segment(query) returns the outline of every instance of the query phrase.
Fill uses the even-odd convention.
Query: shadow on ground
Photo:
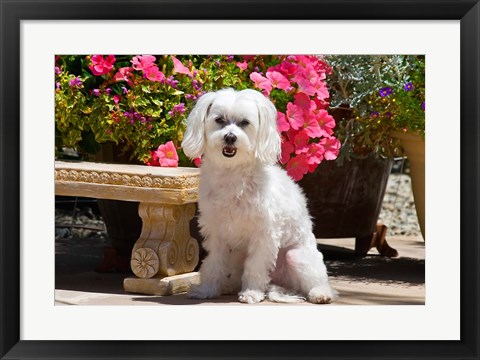
[[[320,245],[319,248],[324,255],[325,261],[331,280],[337,280],[355,283],[376,283],[388,285],[409,286],[423,285],[425,281],[425,260],[420,258],[401,257],[392,259],[373,254],[362,257],[355,254],[353,250],[338,246],[328,245]],[[95,273],[94,269],[102,260],[102,251],[107,242],[96,239],[74,238],[69,240],[60,239],[56,241],[55,272],[56,277],[55,282],[56,289],[115,294],[124,294],[123,287],[123,279],[132,273]],[[178,304],[178,298],[174,302],[172,297],[148,297],[149,301]],[[195,300],[186,299],[190,305]],[[236,302],[235,296],[231,298],[232,302]]]

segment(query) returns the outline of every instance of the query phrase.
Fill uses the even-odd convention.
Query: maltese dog
[[[312,303],[329,303],[336,298],[336,291],[330,287],[322,254],[317,250],[315,237],[312,232],[312,223],[306,207],[306,200],[299,186],[276,164],[281,152],[281,139],[276,127],[277,111],[271,101],[258,91],[225,89],[219,91],[207,93],[200,97],[187,120],[187,127],[182,144],[185,154],[190,158],[202,158],[199,192],[199,226],[205,239],[203,245],[208,253],[200,268],[200,284],[192,287],[187,295],[191,298],[202,299],[218,297],[222,294],[238,294],[238,301],[245,303],[258,303],[266,298],[275,302],[297,302],[307,299]]]

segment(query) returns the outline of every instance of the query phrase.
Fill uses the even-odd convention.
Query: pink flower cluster
[[[131,62],[133,67],[124,67],[119,69],[114,76],[115,81],[125,81],[130,85],[132,85],[133,70],[141,71],[146,78],[152,81],[161,82],[165,82],[166,80],[165,76],[159,69],[155,63],[156,59],[154,55],[139,55],[132,58]],[[97,76],[106,75],[112,70],[116,60],[114,55],[109,55],[105,57],[102,55],[93,55],[89,67],[93,74]]]
[[[176,149],[174,142],[170,141],[166,143],[159,146],[157,150],[151,152],[151,158],[146,164],[150,166],[176,167],[178,167],[179,158]]]
[[[155,56],[149,55],[144,55],[142,56],[136,56],[131,60],[133,69],[138,71],[142,71],[144,76],[148,79],[152,81],[161,82],[165,82],[166,78],[164,74],[160,71],[158,67],[155,63],[156,59]]]
[[[259,89],[275,103],[277,96],[273,90],[278,89],[286,93],[289,100],[284,109],[280,109],[277,103],[278,114],[277,126],[282,138],[282,152],[280,162],[285,166],[288,173],[295,181],[299,181],[306,173],[314,171],[323,160],[334,160],[338,156],[340,148],[340,141],[333,136],[333,130],[335,126],[335,120],[327,111],[329,93],[325,82],[328,66],[315,56],[288,56],[279,64],[267,70],[265,76],[257,72],[251,72],[250,79],[254,82],[255,87]],[[236,65],[240,67],[244,65],[240,63]]]
[[[93,55],[91,59],[91,62],[89,66],[88,66],[94,75],[99,76],[107,74],[111,71],[115,63],[116,59],[114,55],[109,55],[105,57],[101,55]]]

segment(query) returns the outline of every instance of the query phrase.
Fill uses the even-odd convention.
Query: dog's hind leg
[[[295,283],[288,285],[299,291],[306,296],[309,302],[314,303],[329,303],[337,298],[337,292],[329,286],[327,271],[323,259],[323,255],[314,247],[302,247],[298,248],[290,248],[285,254],[285,258],[287,269],[289,274],[288,278]]]

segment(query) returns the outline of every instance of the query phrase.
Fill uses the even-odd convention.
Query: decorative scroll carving
[[[133,249],[132,254],[132,270],[138,277],[145,278],[151,277],[157,274],[163,276],[171,276],[192,271],[198,263],[199,259],[199,246],[197,240],[190,236],[189,227],[189,223],[195,213],[195,204],[177,205],[171,205],[140,203],[139,210],[139,214],[143,222],[142,232]],[[145,253],[144,250],[149,250],[155,253],[155,256],[158,260],[158,267],[154,274],[144,269],[147,265],[145,259],[150,252]],[[153,267],[153,262],[147,264]],[[148,258],[150,260],[155,257],[152,256]],[[145,263],[142,267],[138,265]]]
[[[79,171],[71,169],[59,169],[55,171],[55,181],[67,181],[117,185],[154,188],[179,189],[185,189],[198,188],[199,180],[198,176],[192,175],[178,176],[170,177],[166,176],[146,175],[140,176],[138,175],[124,174],[120,172],[100,172],[88,170]]]

